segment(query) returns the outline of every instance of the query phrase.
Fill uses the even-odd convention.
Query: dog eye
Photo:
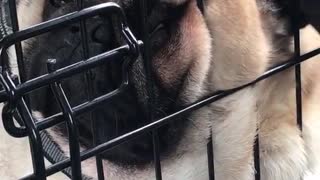
[[[185,5],[175,6],[170,6],[167,4],[158,4],[158,6],[155,6],[149,17],[149,35],[151,43],[152,48],[156,51],[160,49],[167,43],[170,38],[176,35],[175,32],[180,20],[183,15],[185,11]]]
[[[156,33],[165,29],[165,23],[161,23],[159,24],[151,31],[150,35],[151,37],[155,35]]]
[[[163,46],[168,40],[170,36],[170,33],[168,29],[168,25],[167,25],[164,23],[160,23],[153,29],[149,36],[150,36],[150,40],[152,49],[156,51],[163,47]]]

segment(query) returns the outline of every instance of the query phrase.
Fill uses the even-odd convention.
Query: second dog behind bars
[[[170,124],[159,129],[160,153],[163,179],[174,180],[203,180],[208,179],[207,145],[211,131],[213,138],[215,176],[217,180],[253,180],[255,175],[254,162],[254,145],[257,134],[259,134],[261,175],[261,180],[299,180],[308,175],[320,177],[320,64],[319,55],[302,64],[303,132],[301,133],[297,124],[294,68],[287,70],[243,90],[181,117]],[[195,0],[149,0],[147,21],[149,27],[150,51],[154,81],[155,119],[159,119],[216,91],[234,88],[254,80],[270,68],[293,57],[293,34],[294,26],[291,16],[294,12],[293,3],[288,0],[205,0],[203,15]],[[100,126],[99,131],[101,141],[104,142],[149,123],[147,116],[147,81],[142,57],[139,57],[130,69],[130,85],[127,92],[95,110],[94,117]],[[28,79],[47,73],[46,66],[46,59],[56,59],[58,68],[83,60],[79,26],[75,24],[59,30],[34,38],[23,43]],[[147,135],[121,145],[102,154],[106,179],[117,180],[149,180],[154,178],[152,137]],[[54,5],[44,0],[31,1],[21,0],[18,5],[20,27],[24,28],[76,10],[78,6],[72,1],[63,1],[56,0]],[[92,56],[120,46],[122,42],[117,31],[112,26],[115,20],[106,16],[87,20],[89,49]],[[93,70],[93,82],[94,96],[102,95],[117,88],[121,79],[121,58]],[[58,104],[49,88],[44,88],[31,94],[31,106],[36,114],[47,117],[60,111]],[[143,38],[140,22],[135,0],[93,0],[85,3],[86,6],[107,2],[118,2],[124,9],[130,27],[139,40]],[[65,80],[62,84],[72,105],[76,106],[87,99],[84,75]],[[302,54],[320,47],[320,35],[302,16],[300,20]],[[84,115],[77,118],[79,129],[82,149],[92,148],[92,134],[89,115]],[[60,125],[48,131],[68,156],[69,151],[66,126]],[[94,159],[82,162],[83,173],[88,176],[96,177],[95,163]],[[14,71],[14,58],[10,62]]]

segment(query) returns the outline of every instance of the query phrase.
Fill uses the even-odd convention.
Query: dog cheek
[[[155,57],[154,66],[155,64],[155,70],[162,84],[168,89],[178,90],[176,89],[182,86],[183,93],[195,94],[195,92],[201,91],[203,81],[204,81],[209,68],[211,45],[209,32],[202,15],[195,2],[189,3],[185,13],[179,24],[178,32],[175,38],[172,38],[171,42]]]

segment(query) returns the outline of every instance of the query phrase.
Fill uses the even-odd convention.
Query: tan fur
[[[36,24],[42,22],[42,19],[43,7],[46,1],[44,0],[40,0],[36,3],[30,3],[30,0],[20,0],[19,2],[17,11],[19,19],[19,25],[20,29],[24,29]],[[26,13],[26,12],[31,13],[27,15],[23,14]]]
[[[255,1],[249,0],[234,1],[230,0],[216,0],[218,1],[209,0],[206,5],[206,19],[212,38],[212,64],[210,78],[210,82],[214,87],[215,90],[228,89],[241,85],[254,79],[266,69],[268,59],[267,58],[270,48],[262,29],[258,10]]]
[[[44,0],[38,0],[37,3],[31,3],[30,0],[20,0],[17,6],[17,13],[18,17],[19,29],[22,30],[34,25],[43,21],[42,17],[44,6],[46,1]],[[11,46],[8,50],[8,54],[10,58],[10,66],[15,75],[19,75],[18,68],[17,60],[15,55],[16,53],[14,46]],[[22,45],[23,49],[26,49],[30,40],[25,40],[27,41],[22,41]],[[28,11],[28,15],[24,14]]]
[[[249,0],[236,1],[228,0],[219,0],[215,1],[208,1],[206,5],[205,16],[212,38],[212,55],[211,66],[207,84],[209,90],[211,91],[233,88],[253,80],[265,71],[268,61],[267,57],[270,50],[269,44],[263,32],[256,3]],[[255,108],[256,96],[255,97],[256,90],[250,88],[228,97],[212,105],[214,110],[216,107],[221,113],[213,113],[211,118],[214,141],[214,147],[216,174],[216,179],[233,180],[239,179],[248,180],[253,179],[254,170],[252,161],[253,147],[256,130],[256,125],[257,113]]]
[[[315,152],[319,152],[319,123],[317,110],[314,108],[318,106],[319,94],[319,84],[318,80],[320,75],[318,69],[320,66],[319,62],[320,56],[317,56],[302,64],[303,96],[303,116],[304,124],[302,137],[300,137],[300,132],[296,124],[295,86],[294,71],[293,69],[273,77],[261,83],[261,87],[258,102],[259,106],[258,111],[260,115],[260,131],[263,174],[265,174],[265,179],[299,179],[308,171],[316,173],[319,171],[319,155]],[[320,47],[320,36],[310,25],[301,31],[301,38],[302,54]]]
[[[291,180],[300,179],[308,172],[319,171],[319,159],[317,151],[319,151],[319,130],[319,123],[315,109],[319,95],[317,95],[319,68],[319,55],[302,65],[303,76],[304,118],[305,123],[304,133],[302,139],[296,123],[294,70],[286,71],[263,82],[251,89],[251,94],[257,93],[255,97],[243,94],[230,96],[235,99],[229,104],[223,101],[216,103],[226,112],[230,115],[249,106],[251,110],[248,114],[240,113],[235,114],[239,124],[233,123],[233,117],[224,116],[220,123],[216,122],[219,117],[214,118],[213,130],[216,142],[214,147],[216,157],[217,175],[218,179],[253,179],[252,162],[252,148],[255,129],[249,129],[249,123],[245,129],[241,129],[246,118],[251,119],[259,124],[260,131],[262,180]],[[268,61],[276,61],[271,54],[268,41],[264,36],[256,6],[252,1],[241,1],[209,1],[206,15],[213,41],[212,66],[213,77],[211,82],[216,89],[226,89],[238,86],[254,79],[265,70]],[[314,49],[320,47],[320,38],[318,33],[309,26],[302,31],[302,49],[304,53]],[[256,102],[257,106],[248,103],[242,100],[243,96]],[[231,105],[241,101],[235,108]],[[223,123],[231,126],[225,125],[221,127]]]

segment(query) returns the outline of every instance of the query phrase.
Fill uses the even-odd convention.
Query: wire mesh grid
[[[9,0],[10,17],[13,33],[6,36],[1,40],[1,70],[0,78],[3,89],[0,93],[0,102],[6,102],[3,111],[3,121],[5,129],[13,137],[29,137],[33,164],[33,173],[21,179],[45,179],[49,176],[60,171],[69,171],[72,179],[82,179],[81,162],[92,157],[96,158],[98,180],[104,180],[102,159],[99,154],[120,144],[129,141],[138,136],[151,132],[153,143],[154,162],[156,179],[162,180],[159,146],[158,128],[173,121],[175,118],[198,109],[266,79],[289,68],[295,68],[296,88],[296,103],[297,123],[302,131],[302,108],[301,85],[301,70],[300,63],[320,54],[320,48],[302,55],[300,53],[299,16],[300,8],[298,0],[294,0],[296,12],[292,17],[294,24],[294,58],[286,61],[272,68],[253,81],[236,88],[215,92],[211,95],[189,105],[170,115],[160,119],[154,119],[153,114],[154,109],[153,80],[151,71],[150,56],[147,21],[147,0],[139,0],[138,9],[144,36],[142,40],[137,40],[128,27],[125,15],[121,7],[114,3],[109,2],[85,8],[83,0],[77,0],[78,11],[71,13],[20,31],[18,22],[16,0]],[[151,123],[104,143],[100,143],[94,134],[94,147],[90,149],[80,152],[76,117],[93,109],[101,104],[112,100],[112,98],[125,92],[128,85],[128,69],[140,53],[143,57],[147,76],[149,98],[148,103],[148,117]],[[25,72],[21,42],[28,39],[62,27],[71,23],[80,23],[83,54],[83,61],[68,66],[61,69],[55,69],[55,59],[48,60],[47,67],[49,73],[27,81],[24,76]],[[118,16],[122,35],[126,41],[125,45],[90,58],[88,50],[86,19],[102,14],[112,14]],[[122,68],[123,79],[119,88],[107,94],[95,98],[93,95],[91,74],[93,68],[124,55],[131,57],[124,64]],[[44,162],[44,147],[43,130],[44,130],[62,122],[66,122],[69,134],[70,158],[60,159],[46,169]],[[49,86],[54,94],[62,112],[43,119],[34,119],[28,105],[28,93],[44,86]],[[87,101],[72,108],[61,85],[62,80],[76,74],[85,74],[87,93]],[[8,59],[7,50],[11,45],[15,46],[19,72],[20,76],[13,76],[7,63]],[[208,173],[211,180],[215,179],[213,161],[214,157],[212,140],[207,145],[208,159]],[[256,175],[256,180],[260,180],[259,147],[259,138],[257,138],[254,152]],[[97,127],[94,113],[90,113],[93,132]],[[199,7],[203,9],[203,2],[199,1]],[[21,126],[16,126],[14,119],[19,122]]]

